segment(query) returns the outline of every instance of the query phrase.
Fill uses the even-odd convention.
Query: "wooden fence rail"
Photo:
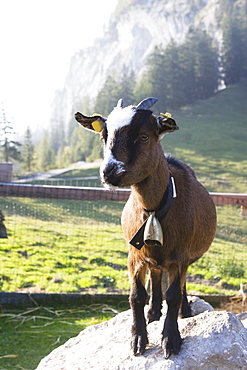
[[[86,200],[116,201],[127,201],[131,190],[125,189],[120,189],[113,191],[109,191],[102,188],[81,187],[56,186],[23,184],[5,183],[0,183],[0,196],[17,197],[45,198],[56,199]],[[212,192],[210,193],[216,205],[236,205],[241,206],[245,210],[247,210],[247,194],[227,193],[218,193]]]

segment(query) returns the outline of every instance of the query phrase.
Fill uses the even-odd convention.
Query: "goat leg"
[[[150,297],[150,307],[147,315],[148,321],[148,323],[159,320],[162,314],[161,312],[162,306],[162,290],[161,286],[162,274],[162,269],[156,268],[151,268],[150,271],[151,292]]]
[[[143,354],[148,343],[148,340],[146,326],[146,322],[144,314],[144,307],[147,301],[147,293],[142,281],[141,282],[138,276],[132,281],[132,287],[130,295],[130,304],[132,311],[133,316],[132,333],[132,338],[131,345],[134,355],[138,354]]]
[[[192,315],[191,307],[188,301],[186,289],[186,284],[185,282],[183,289],[183,294],[181,310],[181,317],[184,318],[191,317]]]
[[[166,293],[166,300],[168,308],[167,311],[167,315],[165,320],[164,327],[162,334],[162,346],[164,353],[165,358],[169,358],[172,353],[178,354],[182,343],[182,340],[178,328],[177,317],[178,319],[178,314],[182,298],[180,283],[180,278],[177,276],[169,287]]]

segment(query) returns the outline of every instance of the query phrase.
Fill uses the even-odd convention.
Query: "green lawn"
[[[128,293],[129,287],[126,265],[127,261],[127,251],[119,224],[119,220],[123,203],[63,201],[16,198],[0,198],[0,204],[6,216],[6,224],[9,234],[9,239],[1,239],[1,253],[0,282],[2,291],[23,291],[31,289],[47,292],[124,292]],[[2,310],[0,314],[0,369],[19,369],[34,370],[41,359],[57,347],[76,335],[87,326],[106,320],[129,307],[127,299],[120,303],[117,299],[107,304],[85,305],[79,307],[36,307],[25,310]],[[247,282],[247,259],[246,240],[247,220],[241,217],[239,207],[223,206],[217,207],[218,217],[218,228],[214,243],[204,257],[189,268],[189,276],[199,276],[209,283],[198,284],[193,282],[188,283],[188,291],[215,294],[236,294],[241,282]]]
[[[1,240],[0,256],[1,260],[0,273],[0,287],[2,291],[33,291],[54,293],[59,292],[87,292],[91,293],[128,292],[129,286],[127,267],[127,247],[124,241],[120,224],[120,219],[123,203],[113,202],[61,200],[17,198],[0,198],[0,207],[5,215],[9,238]],[[214,243],[204,257],[189,268],[189,275],[200,275],[202,279],[212,279],[206,284],[202,284],[195,287],[195,281],[189,282],[188,289],[209,293],[231,294],[239,288],[240,282],[247,281],[247,253],[246,248],[247,220],[241,217],[239,207],[221,206],[217,208],[218,218],[218,227]]]

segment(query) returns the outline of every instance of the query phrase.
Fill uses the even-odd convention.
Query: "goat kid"
[[[121,98],[116,107],[107,118],[97,115],[88,118],[80,113],[75,114],[76,120],[85,128],[101,133],[104,144],[104,159],[100,170],[102,182],[106,188],[131,186],[131,194],[124,208],[122,215],[122,226],[125,238],[129,245],[128,267],[131,286],[130,297],[130,304],[133,314],[132,337],[132,348],[134,354],[143,354],[148,343],[144,307],[147,302],[147,293],[145,287],[145,279],[148,268],[150,272],[150,306],[147,317],[149,323],[160,319],[162,304],[162,273],[164,269],[167,273],[168,279],[168,288],[165,295],[168,308],[162,335],[162,344],[166,359],[173,353],[178,355],[182,342],[177,322],[180,305],[182,317],[192,316],[186,293],[186,275],[188,266],[204,254],[208,249],[214,238],[216,227],[216,215],[214,203],[206,190],[197,180],[191,168],[182,162],[170,156],[165,156],[161,147],[160,141],[164,134],[178,130],[176,123],[167,113],[156,117],[150,109],[157,99],[148,97],[136,106],[123,107],[123,102]],[[145,222],[150,219],[150,214],[153,218],[147,234],[151,231],[151,237],[143,236],[146,229]],[[156,239],[156,224],[161,225],[162,238],[159,231]]]

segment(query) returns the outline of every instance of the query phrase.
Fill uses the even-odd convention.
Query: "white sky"
[[[0,0],[0,109],[3,101],[7,119],[13,123],[16,131],[22,133],[28,125],[32,130],[37,127],[48,127],[50,115],[50,105],[57,89],[62,88],[69,69],[70,59],[75,52],[93,43],[94,38],[102,35],[104,25],[108,23],[109,17],[116,7],[118,0]]]

